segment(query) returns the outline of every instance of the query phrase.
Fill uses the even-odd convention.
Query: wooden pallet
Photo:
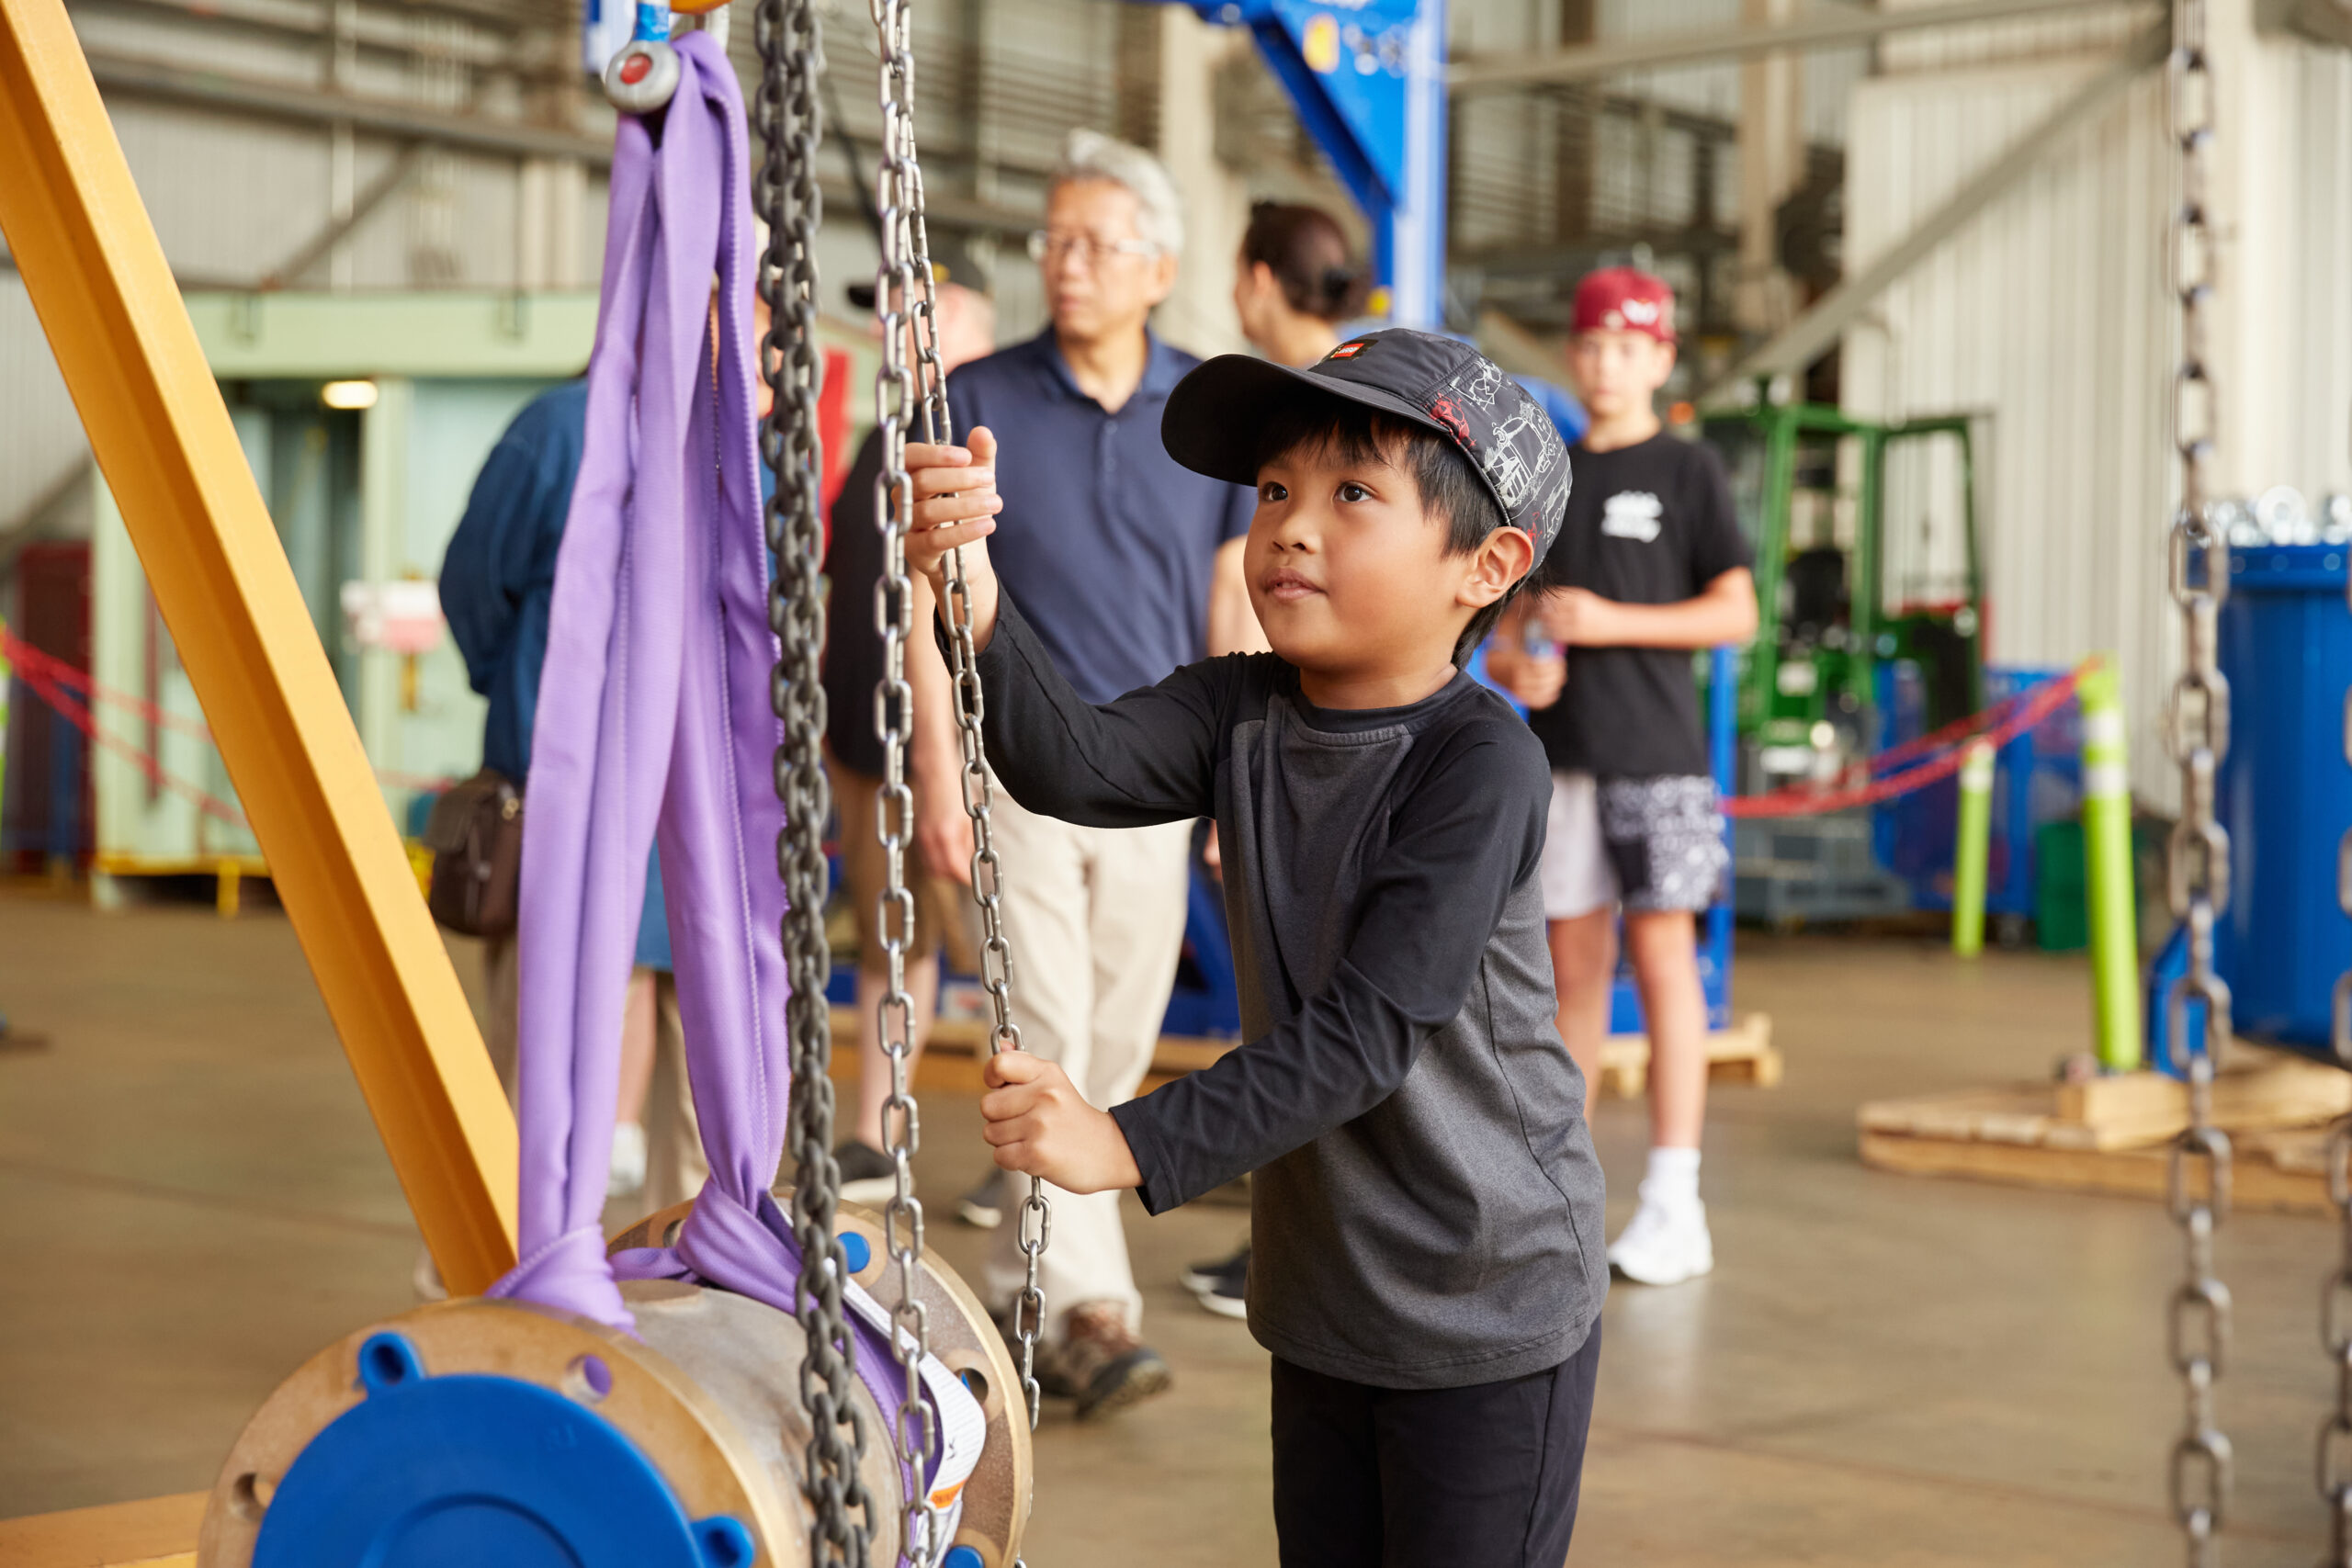
[[[944,1018],[935,1022],[916,1072],[915,1090],[977,1095],[982,1092],[982,1069],[989,1026],[978,1019]],[[1156,1045],[1151,1067],[1141,1089],[1143,1093],[1210,1065],[1237,1044],[1238,1041],[1162,1035]],[[832,1008],[832,1029],[837,1046],[832,1058],[831,1076],[838,1081],[854,1081],[858,1071],[854,1040],[863,1021],[851,1008]]]
[[[0,1521],[0,1562],[14,1568],[194,1568],[196,1540],[208,1494],[195,1493]]]
[[[1711,1081],[1745,1082],[1767,1089],[1777,1087],[1782,1077],[1783,1058],[1772,1043],[1771,1021],[1768,1015],[1751,1012],[1725,1030],[1710,1033],[1707,1043]],[[1603,1090],[1627,1098],[1640,1096],[1645,1090],[1651,1048],[1646,1035],[1611,1035],[1602,1047],[1599,1076]]]
[[[2188,1123],[2185,1089],[2164,1076],[2145,1072],[2075,1084],[2025,1084],[1864,1104],[1858,1114],[1861,1160],[1876,1169],[2162,1200],[2170,1179],[2167,1145]],[[2328,1213],[2323,1155],[2327,1122],[2352,1111],[2352,1075],[2295,1056],[2242,1045],[2237,1066],[2216,1080],[2214,1122],[2233,1135],[2234,1200],[2248,1207],[2312,1213]]]

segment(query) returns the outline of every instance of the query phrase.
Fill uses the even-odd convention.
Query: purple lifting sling
[[[519,940],[520,1262],[491,1292],[568,1310],[634,1332],[616,1278],[700,1280],[793,1313],[800,1259],[787,1219],[767,1191],[785,1142],[790,1055],[783,1020],[788,984],[778,932],[786,901],[774,857],[784,814],[771,780],[781,733],[768,691],[779,650],[766,621],[767,575],[754,434],[751,295],[752,254],[744,111],[735,73],[707,34],[695,31],[676,44],[683,76],[656,144],[644,118],[624,114],[617,127],[600,310],[589,376],[585,444],[559,558],[528,783]],[[659,840],[681,1016],[710,1177],[673,1247],[630,1249],[607,1261],[601,1224],[616,1111],[622,1012],[650,845]],[[904,1381],[884,1333],[852,1316],[858,1375],[886,1410],[896,1409]],[[720,312],[715,373],[709,328],[714,270]]]

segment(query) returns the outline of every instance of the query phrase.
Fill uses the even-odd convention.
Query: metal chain
[[[948,553],[945,563],[963,801],[975,829],[971,884],[983,925],[982,977],[991,1006],[991,1052],[1019,1051],[1023,1040],[1013,1010],[1013,958],[1002,920],[1002,870],[992,839],[992,783],[984,750],[984,694],[977,670],[969,587],[960,548]],[[926,438],[933,444],[952,442],[955,431],[944,387],[945,370],[938,350],[936,281],[930,263],[922,175],[909,144],[912,199],[909,213],[920,299],[915,321]],[[1018,1242],[1024,1262],[1024,1283],[1015,1303],[1014,1323],[1023,1391],[1033,1430],[1038,1419],[1042,1394],[1035,1371],[1035,1350],[1046,1315],[1039,1279],[1041,1261],[1050,1239],[1051,1211],[1042,1179],[1031,1176],[1018,1219]]]
[[[2232,1444],[2215,1419],[2215,1392],[2230,1337],[2231,1296],[2214,1270],[2214,1235],[2228,1213],[2232,1169],[2231,1141],[2211,1121],[2211,1084],[2231,1036],[2231,994],[2214,968],[2214,926],[2229,902],[2229,838],[2216,813],[2216,771],[2228,748],[2229,689],[2218,665],[2218,614],[2229,585],[2228,542],[2215,521],[2210,473],[2218,427],[2218,400],[2206,354],[2215,276],[2216,243],[2209,200],[2209,159],[2214,133],[2214,83],[2207,51],[2205,0],[2176,0],[2168,74],[2168,119],[2178,157],[2179,192],[2169,227],[2168,261],[2181,320],[2180,356],[2172,382],[2173,435],[2181,464],[2182,495],[2167,537],[2167,585],[2184,617],[2184,662],[2170,696],[2167,741],[2182,773],[2182,808],[2169,844],[2168,891],[2175,916],[2187,923],[2188,970],[2170,988],[2166,1038],[2186,1058],[2190,1122],[2170,1152],[2169,1207],[2186,1239],[2187,1275],[2170,1296],[2168,1342],[2186,1389],[2186,1424],[2171,1455],[2170,1493],[2193,1568],[2214,1565],[2232,1483]],[[2203,1004],[2203,1039],[2194,1050],[2187,1037],[2189,1002]]]
[[[886,672],[876,719],[886,747],[886,775],[877,818],[888,868],[880,922],[891,964],[891,986],[879,1021],[894,1079],[887,1117],[897,1184],[885,1225],[899,1285],[900,1357],[908,1365],[909,1404],[900,1414],[900,1456],[914,1463],[918,1443],[926,1461],[936,1436],[920,1397],[911,1355],[927,1346],[927,1328],[912,1288],[922,1249],[922,1208],[913,1192],[910,1162],[918,1134],[915,1104],[907,1089],[909,1003],[901,987],[903,933],[911,926],[912,902],[903,885],[903,852],[913,805],[904,776],[905,727],[910,716],[910,693],[904,677],[904,639],[913,632],[905,547],[913,498],[903,453],[910,422],[920,407],[924,440],[936,444],[953,439],[937,337],[937,294],[929,255],[923,186],[915,140],[911,5],[909,0],[869,0],[878,37],[882,130],[875,188],[883,252],[876,286],[884,355],[876,378],[876,420],[885,438],[876,515],[886,535],[886,571],[876,610],[886,644]],[[991,790],[982,734],[983,701],[975,656],[968,586],[959,550],[945,564],[963,802],[976,832],[971,881],[983,928],[982,977],[992,1010],[991,1050],[1018,1050],[1022,1037],[1013,1015],[1012,951],[1002,926],[1001,863],[992,837]],[[1037,1275],[1051,1225],[1042,1183],[1033,1177],[1018,1224],[1025,1277],[1013,1314],[1023,1393],[1033,1429],[1042,1403],[1034,1360],[1045,1309]],[[910,1540],[933,1543],[937,1519],[925,1498],[910,1507]],[[903,910],[901,926],[891,926],[892,908]],[[917,363],[906,363],[910,337]]]
[[[1023,1041],[1013,1009],[1013,959],[1002,919],[1002,869],[992,838],[992,784],[983,742],[984,693],[977,670],[969,586],[960,548],[947,554],[944,574],[949,603],[955,701],[961,761],[959,778],[965,808],[975,828],[971,884],[983,925],[982,979],[991,1005],[991,1052],[1019,1051]],[[1031,1176],[1017,1221],[1017,1238],[1024,1267],[1024,1282],[1015,1303],[1014,1324],[1023,1392],[1033,1430],[1040,1416],[1041,1392],[1035,1370],[1036,1348],[1046,1316],[1039,1270],[1050,1236],[1051,1211],[1042,1179]],[[938,350],[936,281],[929,260],[921,171],[910,156],[909,166],[913,197],[910,210],[914,267],[921,294],[915,321],[926,439],[934,444],[953,441],[953,421],[944,389],[945,370]]]
[[[906,1556],[918,1565],[936,1562],[947,1548],[925,1478],[938,1449],[936,1416],[923,1396],[919,1362],[929,1351],[927,1310],[919,1288],[924,1221],[910,1164],[920,1144],[919,1109],[910,1087],[912,1002],[905,988],[905,956],[914,920],[914,902],[906,882],[905,855],[912,827],[913,799],[907,780],[907,750],[912,716],[912,691],[906,675],[906,644],[913,630],[913,592],[905,550],[914,499],[904,450],[919,398],[917,379],[906,358],[916,262],[906,212],[920,193],[913,175],[911,16],[902,0],[871,0],[880,49],[879,92],[883,125],[876,188],[882,252],[876,285],[882,356],[876,381],[876,416],[884,442],[876,491],[876,518],[885,540],[885,570],[876,586],[875,615],[885,649],[885,671],[876,692],[876,728],[885,748],[885,774],[877,794],[876,831],[885,852],[886,884],[878,897],[877,930],[888,959],[889,986],[876,1010],[878,1038],[889,1065],[891,1086],[883,1111],[886,1150],[892,1159],[894,1188],[885,1209],[885,1234],[896,1286],[892,1341],[905,1381],[895,1424],[898,1455],[918,1482],[904,1502]]]
[[[821,368],[817,348],[815,239],[823,216],[815,171],[822,124],[818,94],[823,65],[814,0],[758,0],[754,30],[762,69],[754,112],[764,147],[756,196],[771,230],[758,280],[773,321],[761,347],[761,372],[775,398],[760,431],[761,454],[777,481],[765,511],[766,541],[777,565],[769,595],[770,623],[781,645],[770,694],[784,734],[775,760],[775,783],[786,815],[776,854],[788,901],[782,933],[791,987],[786,1012],[793,1062],[786,1135],[797,1166],[790,1215],[801,1257],[798,1316],[808,1343],[798,1382],[810,1423],[803,1484],[812,1508],[809,1562],[867,1568],[878,1515],[860,1472],[866,1438],[852,1390],[853,1345],[842,1299],[849,1270],[835,1225],[841,1176],[832,1153],[834,1114],[827,987],[831,962],[822,913],[829,887],[822,838],[831,801],[820,748],[828,719],[819,662],[826,639],[818,411]]]
[[[2339,1258],[2322,1287],[2321,1339],[2336,1372],[2336,1408],[2323,1425],[2318,1438],[2317,1477],[2319,1491],[2328,1508],[2329,1547],[2324,1568],[2352,1568],[2352,1115],[2332,1127],[2324,1147],[2328,1194],[2338,1213],[2343,1246]],[[2352,968],[2336,982],[2333,1013],[2333,1043],[2338,1065],[2352,1071]],[[2339,842],[2337,882],[2339,907],[2352,916],[2352,829]],[[2346,686],[2341,742],[2347,765],[2352,765],[2352,686]],[[2352,611],[2352,573],[2346,573],[2346,605]]]

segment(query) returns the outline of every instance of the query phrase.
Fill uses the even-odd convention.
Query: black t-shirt
[[[1579,587],[1621,604],[1662,604],[1689,600],[1725,571],[1751,565],[1751,549],[1739,528],[1724,470],[1713,449],[1662,434],[1629,446],[1595,453],[1580,444],[1570,450],[1576,480],[1562,528],[1536,576],[1539,588]],[[1617,777],[1706,774],[1709,768],[1690,651],[1671,649],[1575,647],[1567,650],[1567,682],[1558,703],[1530,716],[1554,769]]]
[[[1455,1387],[1500,1381],[1556,1365],[1582,1343],[1607,1292],[1601,1176],[1580,1111],[1586,1091],[1559,1039],[1538,871],[1551,784],[1541,746],[1498,697],[1462,674],[1416,705],[1376,710],[1323,710],[1306,701],[1296,670],[1272,653],[1210,658],[1098,706],[1083,702],[1004,590],[993,639],[979,655],[987,744],[1006,795],[1034,813],[1105,829],[1216,818],[1246,1042],[1208,1067],[1114,1110],[1155,1214],[1254,1169],[1249,1319],[1253,1335],[1278,1356],[1327,1376],[1390,1388]]]
[[[879,777],[887,764],[883,745],[875,731],[875,690],[883,674],[884,649],[874,617],[874,593],[884,567],[885,546],[876,524],[875,488],[881,468],[882,435],[878,427],[868,433],[832,505],[825,568],[830,585],[827,640],[821,679],[828,704],[827,740],[842,765],[862,773]]]

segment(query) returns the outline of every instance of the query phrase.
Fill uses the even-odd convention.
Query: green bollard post
[[[1959,813],[1955,852],[1951,934],[1952,950],[1957,956],[1973,959],[1982,953],[1990,840],[1991,801],[1996,752],[1991,743],[1981,739],[1970,743],[1959,777]]]
[[[2134,895],[2126,731],[2118,675],[2112,661],[2102,656],[2077,685],[2081,719],[2081,813],[2086,855],[2087,917],[2094,984],[2097,1051],[2101,1068],[2117,1074],[2137,1070],[2143,1062],[2136,903]]]

